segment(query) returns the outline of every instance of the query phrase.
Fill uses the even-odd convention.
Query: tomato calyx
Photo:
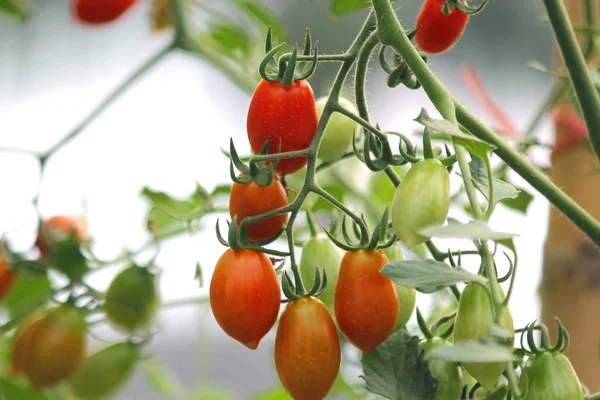
[[[557,340],[553,347],[551,346],[547,327],[543,324],[537,325],[535,321],[529,324],[522,330],[521,339],[521,347],[527,355],[538,355],[545,352],[558,353],[564,353],[569,345],[569,337],[568,333],[558,317],[554,317],[558,329]],[[537,329],[540,333],[540,345],[535,344],[534,333]],[[526,337],[529,350],[527,350],[523,343],[525,337]]]
[[[470,16],[475,15],[481,12],[485,8],[488,3],[488,0],[483,0],[481,4],[475,7],[471,7],[463,0],[446,0],[444,7],[444,14],[448,15],[452,12],[453,8],[455,8],[464,13]]]
[[[352,216],[352,227],[355,236],[359,238],[358,244],[353,240],[348,233],[346,223],[346,215],[342,218],[341,228],[344,242],[337,238],[333,231],[324,230],[328,237],[335,245],[344,250],[349,251],[367,250],[370,251],[387,248],[393,245],[397,242],[397,237],[393,231],[389,226],[390,210],[386,207],[381,219],[374,228],[373,235],[370,236],[367,225],[363,218]]]
[[[294,283],[285,271],[282,276],[282,290],[286,298],[283,302],[292,302],[305,297],[318,297],[324,292],[327,287],[327,276],[325,270],[321,271],[317,268],[315,268],[315,276],[312,287],[308,290],[305,289],[304,283],[297,268],[293,266],[292,271],[295,283]]]

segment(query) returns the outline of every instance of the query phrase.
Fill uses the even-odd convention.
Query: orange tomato
[[[87,229],[84,221],[80,218],[61,215],[56,215],[44,221],[38,233],[36,244],[42,256],[46,256],[50,253],[52,248],[59,242],[73,233],[79,241],[84,242],[88,240],[87,233]]]

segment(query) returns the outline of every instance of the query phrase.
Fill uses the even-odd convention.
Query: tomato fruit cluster
[[[447,0],[425,0],[417,18],[416,25],[419,29],[415,36],[415,40],[420,49],[426,53],[433,54],[445,52],[455,45],[462,35],[466,27],[469,16],[455,7],[452,10],[448,15],[444,14],[443,10]]]
[[[73,0],[72,5],[72,12],[76,19],[82,23],[87,24],[103,24],[111,22],[115,20],[121,16],[137,2],[137,0]]]

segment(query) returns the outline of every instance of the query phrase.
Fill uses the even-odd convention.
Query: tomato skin
[[[441,360],[432,360],[434,359],[428,361],[429,368],[431,373],[438,381],[438,386],[435,395],[432,400],[450,400],[459,399],[461,395],[463,387],[463,382],[460,369],[456,363],[449,362]],[[419,345],[426,353],[430,350],[443,345],[446,342],[442,339],[437,337],[432,339],[422,341]]]
[[[318,119],[313,91],[309,83],[304,80],[296,80],[289,87],[277,82],[261,81],[255,90],[250,103],[247,119],[247,129],[249,141],[253,152],[258,154],[268,138],[271,138],[269,153],[277,153],[281,141],[281,152],[287,152],[305,149],[309,147],[316,131]],[[275,171],[281,176],[288,175],[300,169],[307,164],[307,157],[297,157],[288,159],[281,159]]]
[[[284,207],[288,204],[288,197],[286,191],[280,181],[275,177],[271,185],[267,186],[262,186],[253,180],[244,184],[233,183],[229,203],[229,210],[231,218],[237,217],[238,227],[243,219],[265,213],[279,208]],[[250,240],[259,241],[270,239],[284,229],[288,219],[288,214],[284,213],[270,218],[255,222],[247,226],[246,232]]]
[[[523,368],[519,383],[522,396],[519,399],[526,400],[560,400],[564,399],[575,400],[583,400],[584,397],[581,385],[577,376],[568,358],[563,353],[546,352],[530,357]]]
[[[399,302],[399,311],[397,321],[393,331],[398,331],[407,324],[411,317],[416,305],[416,289],[396,284],[395,285]],[[405,260],[401,250],[396,244],[383,250],[390,262]]]
[[[304,285],[308,288],[312,287],[315,277],[316,267],[318,267],[320,272],[325,272],[327,279],[327,286],[324,292],[318,298],[323,302],[331,314],[335,314],[334,305],[335,290],[338,279],[340,267],[343,256],[343,251],[336,246],[325,234],[319,234],[309,239],[304,245],[302,251],[299,269]]]
[[[249,249],[237,250],[228,249],[218,260],[210,283],[210,303],[213,314],[217,322],[224,332],[250,349],[255,350],[258,346],[260,341],[270,330],[274,325],[279,311],[281,298],[279,283],[271,261],[266,254]]]
[[[80,218],[63,215],[55,215],[44,221],[41,226],[37,236],[36,245],[41,253],[42,257],[49,255],[53,247],[54,247],[61,241],[67,239],[70,235],[74,235],[81,242],[86,242],[88,239],[86,226],[84,221]]]
[[[386,255],[380,250],[369,251],[365,250],[359,250],[346,253],[342,260],[338,281],[336,288],[334,304],[337,323],[344,336],[354,345],[364,352],[370,352],[387,338],[393,331],[399,314],[399,303],[395,286],[391,280],[379,272],[388,262]]]
[[[113,327],[124,332],[145,333],[154,322],[160,302],[156,279],[156,275],[152,273],[147,269],[136,265],[132,265],[121,271],[112,281],[106,293],[106,297],[104,308],[107,318]]]
[[[447,170],[439,160],[433,159],[425,159],[413,165],[397,189],[393,200],[391,213],[393,228],[399,239],[410,249],[429,239],[418,232],[430,226],[442,225],[446,219],[450,205],[449,176]]]
[[[490,297],[487,290],[479,284],[469,283],[465,288],[461,295],[453,333],[455,343],[464,340],[476,340],[490,336],[490,327],[494,324]],[[463,363],[463,367],[477,380],[486,391],[491,390],[499,377],[503,372],[505,368],[505,363]],[[512,317],[507,307],[505,307],[503,313],[502,324],[508,331],[514,334],[514,327]]]
[[[86,348],[86,334],[87,326],[82,313],[72,306],[65,305],[46,311],[41,315],[30,319],[18,334],[13,345],[12,364],[14,373],[23,373],[28,379],[36,390],[51,386],[71,376],[81,363],[84,357]]]
[[[95,400],[108,398],[116,393],[127,381],[130,377],[139,358],[139,348],[131,343],[117,343],[101,350],[91,355],[85,360],[72,377],[70,381],[70,386],[73,393],[78,399],[85,400]]]
[[[469,16],[455,7],[448,16],[443,13],[443,8],[445,4],[445,0],[425,0],[417,18],[415,27],[420,27],[419,31],[416,33],[415,40],[419,48],[423,51],[430,54],[435,54],[445,52],[455,45],[462,35],[466,27]]]
[[[103,24],[111,22],[115,20],[125,13],[138,0],[74,0],[72,4],[72,12],[75,18],[80,22],[86,24]]]
[[[17,280],[17,276],[10,268],[6,261],[0,258],[0,300],[13,288]]]
[[[357,128],[358,124],[349,118],[338,112],[336,112],[331,115],[322,137],[317,155],[322,161],[329,162],[339,159],[350,147],[354,134],[354,130]],[[341,107],[355,114],[358,113],[353,103],[344,98],[340,98],[339,103]],[[322,97],[316,101],[317,113],[320,119],[328,98]]]
[[[319,400],[324,399],[331,389],[335,381],[339,371],[341,359],[341,351],[339,339],[335,325],[325,305],[319,300],[313,297],[299,299],[288,304],[279,322],[275,344],[274,356],[277,373],[282,384],[291,397],[296,400]]]

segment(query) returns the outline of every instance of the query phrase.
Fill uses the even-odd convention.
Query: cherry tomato
[[[17,279],[17,275],[13,272],[11,270],[8,264],[4,260],[0,258],[0,300],[12,289],[15,284]]]
[[[114,21],[126,12],[137,0],[73,0],[72,7],[72,13],[79,22],[87,24],[103,24]]]
[[[402,328],[408,323],[416,305],[416,290],[413,288],[395,284],[399,302],[399,311],[397,320],[394,331],[400,330]],[[396,244],[383,250],[390,262],[403,260],[404,258],[402,251]]]
[[[210,285],[210,303],[213,314],[217,322],[223,330],[228,335],[253,350],[257,348],[261,339],[268,333],[275,323],[279,311],[281,297],[279,283],[271,261],[268,256],[263,253],[247,249],[236,251],[229,248],[217,262]]]
[[[74,307],[65,305],[44,312],[40,315],[30,319],[17,335],[13,344],[12,363],[14,373],[22,373],[26,376],[36,390],[51,386],[71,376],[78,367],[85,356],[86,343],[85,339],[87,326],[82,313]]]
[[[427,53],[433,54],[445,52],[455,45],[465,30],[469,16],[461,11],[454,7],[448,16],[444,14],[443,10],[446,0],[425,0],[416,21],[416,27],[420,27],[415,37],[415,41],[421,50]]]
[[[570,362],[566,356],[561,353],[555,352],[545,352],[530,357],[523,368],[519,381],[521,393],[520,399],[525,400],[561,400],[565,399],[574,400],[583,400],[584,398],[582,387],[576,374]]]
[[[298,80],[288,87],[278,82],[261,81],[256,88],[251,100],[247,118],[247,129],[249,141],[253,151],[258,154],[270,136],[271,139],[269,153],[276,153],[281,142],[281,152],[287,152],[305,149],[309,147],[316,131],[318,120],[313,92],[309,83],[304,80]],[[297,157],[288,159],[281,159],[275,171],[281,176],[293,173],[307,164],[307,157]]]
[[[84,242],[88,240],[85,222],[80,218],[61,215],[56,215],[43,222],[38,233],[36,244],[42,256],[47,256],[56,245],[73,234],[80,242]]]
[[[318,157],[325,162],[333,161],[339,159],[351,146],[355,130],[359,124],[342,114],[336,112],[331,115],[322,137],[318,152]],[[352,113],[357,114],[357,111],[353,103],[344,98],[340,98],[339,102],[341,106]],[[316,105],[319,117],[321,116],[327,101],[327,97],[322,97],[317,100]]]
[[[133,265],[128,267],[115,276],[110,285],[106,293],[106,298],[104,306],[107,318],[114,327],[125,332],[144,333],[148,330],[154,321],[157,313],[160,301],[157,287],[156,276],[146,268]]]
[[[431,374],[438,380],[438,386],[433,400],[450,400],[459,399],[461,395],[463,387],[463,383],[460,370],[457,364],[441,360],[436,360],[430,359],[428,363]],[[425,340],[420,343],[420,348],[427,352],[444,344],[444,340],[440,338],[434,338],[429,340]]]
[[[306,287],[311,287],[315,278],[316,266],[321,272],[325,272],[327,279],[327,286],[325,290],[318,298],[326,305],[330,313],[334,314],[334,302],[335,290],[338,278],[341,263],[343,255],[343,251],[336,246],[325,234],[320,234],[309,239],[303,246],[299,268],[303,282]]]
[[[319,400],[324,399],[333,386],[339,371],[341,359],[341,349],[336,327],[325,305],[319,300],[313,297],[299,299],[288,304],[280,320],[276,337],[274,354],[276,369],[281,383],[294,400]]]
[[[129,379],[140,356],[138,347],[131,343],[118,343],[105,348],[93,354],[84,360],[82,364],[70,380],[70,387],[72,392],[78,399],[87,400],[94,400],[108,398],[115,394]]]
[[[338,281],[336,287],[334,304],[336,317],[340,330],[350,342],[364,352],[370,352],[387,338],[393,331],[399,314],[399,303],[396,290],[393,281],[381,274],[380,270],[389,262],[382,250],[369,251],[365,250],[346,252],[342,260]]]
[[[487,289],[478,284],[470,283],[465,288],[461,295],[453,332],[454,339],[455,343],[464,340],[478,340],[490,336],[490,327],[494,324],[491,302]],[[475,378],[486,391],[491,390],[498,379],[505,369],[505,363],[463,363],[463,367]],[[510,332],[514,334],[514,330],[513,321],[509,309],[505,307],[503,311],[502,324]]]
[[[420,234],[421,230],[431,226],[442,225],[448,215],[450,203],[449,182],[449,176],[447,170],[439,160],[433,159],[425,159],[413,165],[397,189],[393,200],[391,213],[393,228],[399,239],[410,249],[427,240],[428,238]]]
[[[261,214],[286,206],[288,203],[287,194],[283,186],[279,180],[275,178],[270,186],[262,186],[253,180],[244,184],[233,183],[229,203],[229,211],[232,218],[237,216],[238,226],[245,217],[255,216]],[[288,214],[283,213],[270,218],[255,222],[247,226],[247,234],[249,239],[255,241],[263,241],[271,238],[280,232],[285,226],[288,220]]]

